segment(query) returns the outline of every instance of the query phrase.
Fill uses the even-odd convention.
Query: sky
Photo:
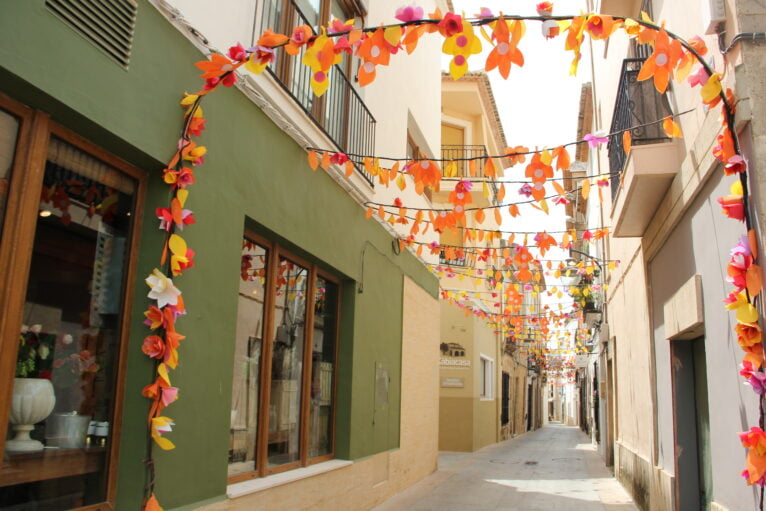
[[[553,147],[576,140],[581,85],[591,80],[587,39],[583,44],[583,54],[576,77],[568,75],[573,53],[564,51],[564,36],[546,40],[542,35],[540,22],[528,21],[526,33],[519,44],[526,63],[520,68],[514,66],[507,80],[503,79],[496,70],[488,73],[508,144],[512,147],[522,145],[531,148]],[[503,230],[536,231],[557,231],[565,229],[565,207],[550,204],[550,216],[529,206],[520,206],[521,215],[514,218],[503,208]],[[501,11],[505,14],[535,15],[536,0],[453,0],[455,11],[472,17],[483,7],[489,8],[496,14]],[[586,9],[586,0],[556,0],[553,15],[578,14]],[[483,41],[484,53],[469,58],[470,70],[482,70],[490,47]],[[506,203],[527,199],[517,194],[518,184],[506,185]],[[506,179],[523,180],[524,165],[518,165],[506,171]],[[568,252],[557,248],[549,251],[545,257],[552,259],[566,259]],[[558,308],[563,299],[543,296],[542,303]],[[449,57],[444,56],[444,68],[449,64]],[[573,160],[575,155],[570,151]]]

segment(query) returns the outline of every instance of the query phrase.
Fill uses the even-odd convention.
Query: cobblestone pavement
[[[498,444],[486,447],[474,453],[441,453],[438,471],[411,487],[374,508],[375,511],[473,511],[509,511],[513,510],[578,511],[625,511],[637,509],[629,495],[608,469],[590,441],[578,428],[551,424],[541,429]]]

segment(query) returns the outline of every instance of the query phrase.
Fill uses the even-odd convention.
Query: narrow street
[[[376,507],[374,511],[430,511],[475,510],[479,511],[544,510],[566,511],[629,510],[637,509],[628,494],[612,475],[586,436],[577,428],[553,423],[540,429],[501,443],[490,446],[473,453],[441,453],[439,470],[408,489]]]

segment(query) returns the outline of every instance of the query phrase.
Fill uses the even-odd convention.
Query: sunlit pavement
[[[637,510],[631,498],[609,471],[589,440],[578,428],[552,424],[541,429],[483,449],[474,453],[441,453],[439,470],[417,484],[376,507],[375,511],[410,510],[414,511],[501,510],[538,510],[553,511],[576,510],[590,511],[603,510]]]

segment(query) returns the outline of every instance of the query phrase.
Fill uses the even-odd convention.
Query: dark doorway
[[[527,404],[527,431],[531,431],[533,422],[533,387],[532,383],[528,383]]]
[[[600,413],[599,378],[598,379],[599,368],[598,363],[594,363],[593,368],[592,386],[593,400],[593,434],[596,442],[600,444]]]
[[[510,421],[509,413],[510,403],[510,374],[504,371],[502,374],[501,407],[501,425],[504,426],[508,425]]]
[[[614,398],[613,385],[614,381],[613,366],[613,361],[607,360],[607,372],[606,391],[607,395],[605,396],[606,400],[607,413],[606,420],[606,431],[605,460],[608,467],[614,465],[614,426],[615,422],[614,411]]]
[[[694,509],[709,510],[712,499],[712,482],[708,398],[705,347],[704,338],[698,338],[691,340],[671,340],[672,371],[673,375],[676,455],[676,469],[677,501],[678,509]]]
[[[580,397],[580,406],[579,410],[580,416],[580,429],[585,433],[589,435],[590,433],[588,418],[588,409],[589,399],[588,401],[587,379],[584,372],[584,369],[580,369],[578,372],[579,389]]]

